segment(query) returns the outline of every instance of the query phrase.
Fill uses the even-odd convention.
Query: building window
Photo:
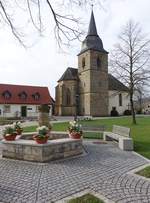
[[[99,57],[97,57],[97,68],[99,69],[101,66],[101,61]]]
[[[119,106],[122,106],[122,94],[120,92],[119,97]]]
[[[17,95],[21,98],[19,99],[25,100],[27,97],[26,91],[25,93],[24,91],[22,92]]]
[[[85,66],[85,58],[82,58],[82,67],[84,70]]]
[[[71,103],[71,92],[68,88],[66,92],[66,105],[70,105]]]
[[[39,106],[36,106],[36,112],[39,112]]]
[[[4,108],[4,113],[10,113],[10,105],[5,105]]]
[[[7,90],[3,92],[2,95],[5,99],[10,99],[11,97],[11,93]]]

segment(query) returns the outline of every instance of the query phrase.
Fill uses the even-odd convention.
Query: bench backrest
[[[113,133],[121,135],[121,136],[130,137],[130,128],[125,127],[121,126],[113,125],[113,130],[112,131]]]
[[[100,132],[105,131],[106,127],[105,125],[93,126],[84,126],[86,125],[82,126],[82,130],[85,131],[95,131]]]

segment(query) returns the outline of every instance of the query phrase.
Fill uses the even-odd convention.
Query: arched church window
[[[66,105],[70,105],[71,103],[71,92],[69,88],[68,88],[66,92]]]
[[[122,106],[122,94],[120,92],[119,97],[119,106]]]
[[[82,67],[84,70],[85,66],[85,57],[83,57],[82,60]]]
[[[97,57],[97,68],[100,68],[101,66],[101,61],[99,57]]]

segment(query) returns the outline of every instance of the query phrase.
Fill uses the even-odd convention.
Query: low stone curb
[[[150,163],[150,159],[149,159],[138,153],[134,151],[132,153],[142,158],[148,162]]]
[[[129,174],[143,179],[144,180],[150,181],[150,178],[147,178],[143,176],[137,174],[135,173],[145,168],[146,167],[150,166],[150,163],[146,164],[145,164],[128,172],[127,174]]]
[[[113,201],[108,199],[102,195],[98,193],[96,193],[88,189],[80,192],[67,197],[61,200],[56,201],[55,203],[66,203],[70,200],[75,198],[80,197],[86,194],[91,194],[96,197],[102,200],[106,203],[116,203]]]

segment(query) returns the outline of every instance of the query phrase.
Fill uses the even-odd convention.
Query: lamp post
[[[78,109],[79,99],[79,95],[77,93],[75,96],[75,101],[76,109],[74,119],[76,122],[78,114]]]

